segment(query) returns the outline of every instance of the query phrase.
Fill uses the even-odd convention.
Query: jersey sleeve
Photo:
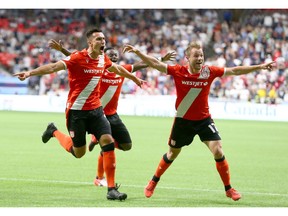
[[[225,69],[226,68],[214,66],[209,66],[211,72],[212,70],[215,77],[220,77],[224,75]]]
[[[68,69],[69,67],[69,65],[71,65],[75,63],[76,61],[77,63],[78,51],[73,51],[75,52],[72,52],[70,56],[68,56],[61,60],[64,64],[65,65],[65,69]]]
[[[133,65],[129,64],[125,64],[127,65],[122,65],[125,69],[131,73],[133,72]]]
[[[181,66],[179,65],[167,65],[167,73],[168,75],[172,75],[172,76],[176,74],[176,72],[180,70]]]

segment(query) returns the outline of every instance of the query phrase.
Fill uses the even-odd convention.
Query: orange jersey
[[[111,67],[112,63],[107,55],[99,55],[97,59],[90,58],[88,54],[86,49],[80,51],[76,51],[62,61],[68,71],[68,77],[70,90],[69,90],[67,102],[66,107],[68,111],[69,109],[76,110],[92,110],[97,108],[101,106],[99,84],[100,79],[105,69]]]
[[[114,73],[107,70],[105,70],[100,82],[100,96],[103,108],[105,115],[112,115],[116,113],[117,112],[118,102],[121,91],[121,90],[125,77],[122,77]],[[132,72],[133,70],[133,65],[122,65],[127,71]]]
[[[188,70],[188,66],[173,65],[175,66],[168,65],[167,74],[171,75],[173,76],[177,93],[177,97],[175,105],[177,112],[176,117],[179,117],[190,120],[201,120],[211,116],[209,112],[208,97],[209,97],[210,87],[213,81],[217,77],[221,77],[224,73],[225,69],[223,68],[212,66],[203,66],[200,72],[196,74],[191,74]]]

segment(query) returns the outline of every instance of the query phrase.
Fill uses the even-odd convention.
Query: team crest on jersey
[[[206,66],[201,70],[200,75],[198,78],[199,79],[206,79],[210,77],[210,68],[209,70],[208,66]]]
[[[69,131],[71,139],[72,137],[73,139],[75,135],[74,131]]]
[[[89,59],[87,57],[86,59],[86,63],[89,63]]]

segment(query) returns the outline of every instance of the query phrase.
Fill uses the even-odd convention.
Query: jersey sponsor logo
[[[187,85],[195,87],[200,87],[209,85],[208,84],[208,82],[196,81],[187,81],[183,80],[182,83],[183,85]]]
[[[96,74],[103,73],[103,69],[84,69],[84,73],[91,73]]]
[[[101,82],[106,83],[112,84],[112,85],[121,83],[123,81],[120,79],[115,80],[113,79],[106,79],[102,78]]]

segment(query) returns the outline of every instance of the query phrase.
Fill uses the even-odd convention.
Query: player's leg
[[[160,179],[160,178],[164,173],[170,166],[174,160],[178,156],[181,151],[181,148],[173,148],[169,147],[169,151],[163,155],[163,156],[160,161],[152,178],[148,183],[144,190],[144,193],[147,198],[150,198],[153,194],[156,187]],[[170,160],[168,157],[168,156],[171,158]]]
[[[88,149],[90,152],[93,151],[94,147],[98,144],[99,144],[99,142],[96,137],[92,134],[91,136],[91,140],[89,145],[88,148]]]
[[[236,201],[240,199],[241,198],[241,194],[239,193],[231,186],[230,179],[229,165],[227,160],[225,159],[224,152],[222,148],[221,138],[217,129],[215,126],[215,124],[211,118],[209,118],[205,124],[205,125],[199,134],[201,141],[206,144],[206,145],[209,149],[213,155],[216,162],[216,168],[219,174],[224,185],[225,190],[226,192],[226,196],[231,198]]]
[[[65,134],[59,130],[57,128],[53,123],[48,124],[48,125],[42,136],[42,141],[45,143],[49,141],[51,137],[55,137],[63,148],[77,158],[78,158],[82,157],[85,153],[86,149],[84,149],[86,140],[85,139],[85,127],[83,126],[83,122],[79,120],[75,121],[75,114],[73,110],[72,109],[69,113],[67,121],[67,127],[70,134],[70,136]],[[74,148],[73,146],[74,143]]]
[[[127,128],[117,113],[113,114],[115,115],[106,116],[106,117],[110,124],[112,133],[112,136],[114,140],[115,148],[125,151],[129,151],[132,147],[132,142],[131,137]]]
[[[130,150],[132,146],[132,143],[130,135],[127,128],[126,127],[118,115],[119,114],[115,114],[113,115],[106,116],[106,117],[110,124],[112,133],[112,136],[114,140],[115,148],[117,148],[121,150],[126,151]],[[102,150],[98,157],[98,161],[96,173],[96,177],[94,180],[94,184],[97,186],[106,186],[107,184],[106,180],[104,176],[103,159],[103,155]]]
[[[144,190],[144,195],[148,198],[152,196],[157,185],[160,179],[160,178],[164,173],[171,165],[172,163],[177,157],[181,151],[181,148],[186,145],[188,145],[192,142],[195,135],[189,128],[189,121],[187,121],[181,118],[175,118],[174,121],[171,132],[170,137],[168,142],[169,148],[168,152],[164,154],[160,161],[152,178],[148,183]]]
[[[97,186],[105,186],[103,187],[107,186],[107,181],[104,175],[103,157],[103,153],[101,150],[100,153],[98,157],[96,172],[96,176],[94,180],[94,185]]]
[[[127,198],[127,194],[123,193],[120,193],[116,187],[115,182],[116,159],[114,149],[115,149],[113,139],[111,134],[111,130],[109,122],[103,114],[102,106],[92,112],[91,111],[91,115],[89,119],[89,133],[93,134],[99,141],[99,143],[103,152],[103,165],[106,176],[108,187],[107,199],[113,199],[124,200]]]

